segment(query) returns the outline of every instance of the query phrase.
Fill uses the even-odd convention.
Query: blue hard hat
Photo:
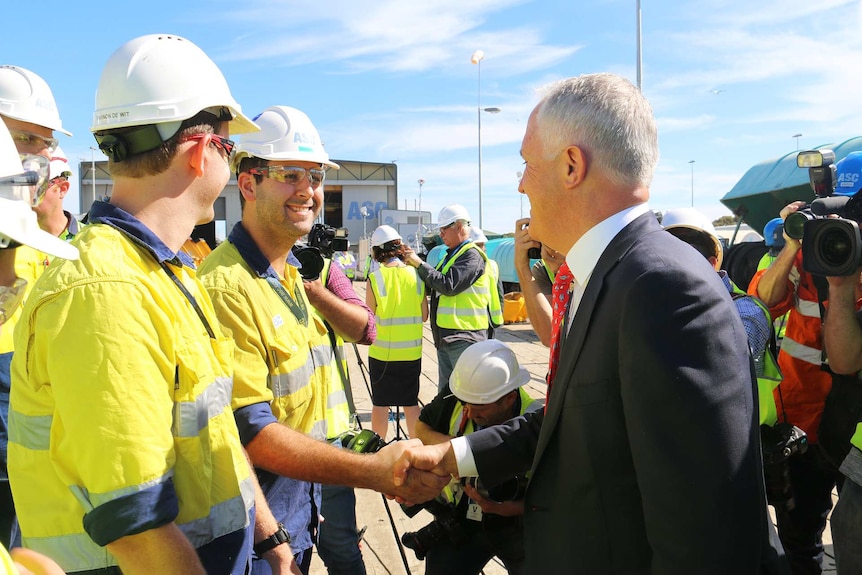
[[[862,150],[850,153],[836,164],[836,185],[834,195],[850,196],[854,195],[862,186]]]
[[[763,233],[764,240],[767,247],[772,247],[777,244],[784,244],[783,233],[783,228],[784,220],[780,216],[769,221],[764,228]]]

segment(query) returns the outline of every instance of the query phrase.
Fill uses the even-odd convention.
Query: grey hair
[[[638,88],[621,76],[608,73],[598,73],[565,79],[547,86],[543,97],[537,108],[536,122],[546,159],[551,159],[566,147],[574,145],[583,149],[588,159],[596,165],[615,183],[621,185],[650,185],[659,156],[656,125],[651,107]]]

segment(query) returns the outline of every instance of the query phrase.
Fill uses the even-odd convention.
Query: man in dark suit
[[[564,254],[575,280],[563,325],[561,354],[545,414],[527,415],[450,442],[409,451],[402,468],[412,466],[463,476],[478,474],[487,486],[529,468],[532,473],[526,497],[525,532],[527,562],[535,573],[740,574],[767,572],[768,526],[761,468],[754,386],[744,330],[729,295],[712,268],[696,251],[664,232],[646,204],[658,150],[655,122],[649,104],[629,81],[608,73],[569,78],[552,86],[530,117],[521,150],[526,165],[519,190],[531,198],[530,236]]]

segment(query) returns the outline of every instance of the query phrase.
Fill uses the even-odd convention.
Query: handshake
[[[401,503],[418,504],[430,500],[440,493],[453,476],[457,476],[457,468],[450,442],[430,445],[423,445],[419,439],[392,442],[374,455],[381,458],[381,465],[377,466],[379,473],[389,473],[388,478],[381,475],[376,478],[375,484],[370,487]]]

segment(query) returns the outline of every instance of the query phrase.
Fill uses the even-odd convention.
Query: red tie
[[[547,387],[546,408],[550,395],[552,382],[559,362],[561,328],[571,293],[570,291],[574,277],[565,261],[556,274],[552,292],[552,305],[553,309],[551,333],[549,367],[547,377],[548,389]]]

